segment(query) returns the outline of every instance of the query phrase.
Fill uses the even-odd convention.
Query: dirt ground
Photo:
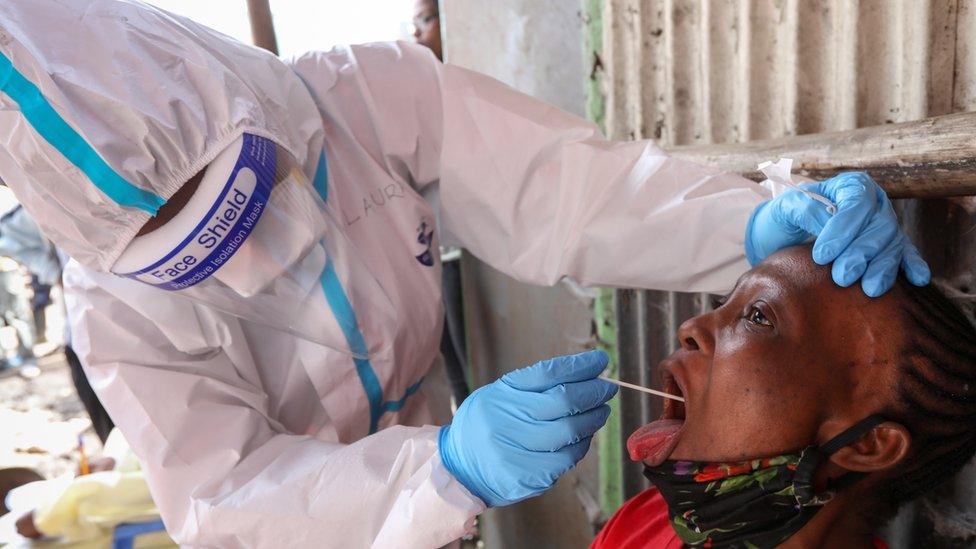
[[[33,468],[48,479],[75,470],[78,462],[78,435],[82,436],[87,454],[98,454],[100,443],[91,427],[91,423],[73,387],[69,369],[60,350],[36,360],[36,368],[29,366],[0,371],[0,468],[16,466]]]

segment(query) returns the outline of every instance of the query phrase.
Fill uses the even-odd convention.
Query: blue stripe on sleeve
[[[153,216],[166,201],[154,193],[135,186],[123,178],[108,165],[99,155],[58,113],[35,85],[16,69],[9,58],[0,52],[0,90],[17,103],[22,114],[37,133],[87,176],[97,188],[120,206],[138,208]]]

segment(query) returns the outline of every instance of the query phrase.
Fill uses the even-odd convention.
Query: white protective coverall
[[[5,0],[0,9],[0,71],[0,174],[48,235],[74,258],[64,274],[75,347],[97,394],[142,461],[156,501],[172,536],[184,545],[206,547],[435,547],[460,537],[484,508],[441,464],[422,392],[415,392],[436,358],[442,319],[439,264],[425,265],[417,256],[445,241],[460,245],[502,272],[527,283],[551,285],[568,276],[584,284],[692,291],[725,291],[748,266],[742,250],[747,217],[767,193],[751,181],[671,158],[649,141],[618,143],[606,141],[594,125],[513,90],[486,76],[438,62],[427,50],[407,43],[372,44],[309,53],[286,63],[177,16],[126,1],[75,1]],[[84,142],[122,179],[165,200],[243,130],[259,133],[288,148],[317,186],[327,187],[327,205],[343,225],[352,252],[368,264],[397,310],[396,333],[376,333],[361,310],[363,336],[391,342],[384,352],[362,360],[171,295],[167,292],[105,273],[153,210],[139,193],[107,184],[100,164],[57,141],[65,136],[49,129],[51,113],[27,113],[23,81],[11,88],[12,71],[31,84]],[[425,227],[436,227],[434,240],[418,238]],[[336,266],[342,286],[356,285]]]

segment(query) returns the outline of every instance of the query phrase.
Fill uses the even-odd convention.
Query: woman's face
[[[895,398],[895,354],[901,348],[894,294],[871,300],[858,289],[839,288],[831,281],[829,268],[812,263],[808,246],[780,251],[743,276],[724,304],[715,311],[686,321],[678,331],[681,348],[661,364],[666,389],[680,390],[686,400],[684,406],[667,404],[664,416],[685,416],[669,459],[732,461],[795,451],[811,444],[821,444],[864,417],[881,410]]]

